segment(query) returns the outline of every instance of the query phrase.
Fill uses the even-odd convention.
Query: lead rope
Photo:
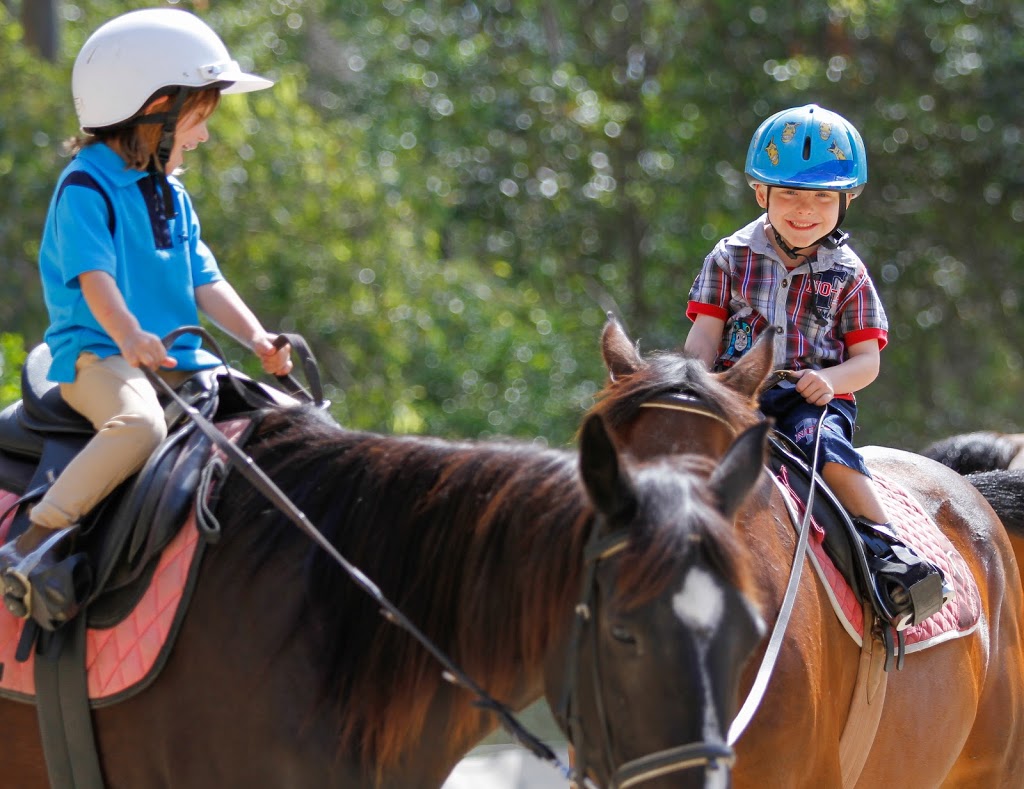
[[[538,758],[551,764],[568,780],[571,770],[559,759],[552,749],[525,728],[508,708],[488,694],[438,647],[382,593],[378,586],[356,566],[347,560],[294,503],[246,453],[229,439],[160,377],[147,368],[141,368],[151,384],[170,398],[194,421],[198,429],[224,453],[226,461],[345,571],[352,581],[377,602],[385,619],[409,633],[442,665],[444,680],[477,696],[475,706],[492,712],[515,741]],[[217,343],[208,332],[200,327],[183,327],[163,338],[167,348],[176,336],[186,333],[196,334],[209,343],[220,359],[225,358]]]
[[[752,686],[742,706],[730,726],[727,736],[728,745],[733,746],[742,735],[762,702],[781,650],[783,640],[795,603],[798,586],[804,566],[817,480],[821,429],[827,412],[824,408],[816,426],[813,459],[811,467],[811,478],[804,517],[800,527],[793,565],[781,607],[772,632],[767,649]],[[795,524],[798,519],[788,498],[783,497],[792,520]]]

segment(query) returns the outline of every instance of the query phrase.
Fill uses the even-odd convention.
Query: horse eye
[[[637,642],[635,637],[629,629],[622,625],[613,625],[611,628],[611,634],[613,638],[621,643],[629,645],[635,645]]]

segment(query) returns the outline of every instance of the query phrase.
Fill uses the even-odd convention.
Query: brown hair
[[[121,123],[91,132],[84,132],[66,141],[65,148],[69,154],[75,154],[87,146],[102,142],[108,145],[122,156],[130,169],[145,170],[156,155],[162,132],[162,124]],[[191,117],[197,123],[211,117],[219,102],[221,88],[210,87],[190,92],[183,102],[178,119]],[[145,109],[162,97],[155,96],[146,102]],[[135,118],[148,113],[144,108]],[[172,100],[164,94],[163,99]],[[158,107],[150,111],[158,111]]]

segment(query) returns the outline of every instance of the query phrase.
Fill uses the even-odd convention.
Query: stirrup
[[[867,550],[868,564],[872,574],[873,590],[882,612],[897,633],[911,626],[917,625],[936,613],[956,595],[952,587],[948,584],[941,569],[929,561],[919,556],[892,532],[887,524],[875,524],[860,518],[854,518],[854,522]]]
[[[884,572],[877,572],[874,577],[875,590],[880,604],[892,627],[898,632],[921,623],[936,613],[955,596],[954,590],[946,582],[940,569],[922,559],[920,564],[899,576]],[[917,578],[912,583],[906,583],[912,576]]]
[[[61,561],[46,568],[40,567],[28,577],[32,588],[30,614],[33,620],[45,630],[53,631],[77,615],[91,590],[93,578],[92,567],[86,554],[80,552],[67,557]]]
[[[44,573],[64,561],[72,551],[80,527],[77,523],[48,533],[36,546],[23,554],[19,552],[19,544],[24,534],[0,548],[0,582],[2,582],[4,603],[8,610],[18,618],[27,618],[31,613],[33,602],[33,578],[36,573]],[[44,528],[30,525],[30,528]]]

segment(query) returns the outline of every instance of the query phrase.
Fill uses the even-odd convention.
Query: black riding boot
[[[30,616],[45,628],[51,631],[75,614],[91,580],[91,573],[82,555],[71,556],[80,527],[76,524],[59,529],[50,529],[32,524],[18,538],[0,548],[0,577],[2,581],[5,607],[17,618],[26,618]]]
[[[883,611],[897,632],[918,624],[939,611],[955,594],[940,568],[920,556],[895,535],[890,524],[875,524],[860,518],[854,518],[853,522],[864,543],[876,595]]]

